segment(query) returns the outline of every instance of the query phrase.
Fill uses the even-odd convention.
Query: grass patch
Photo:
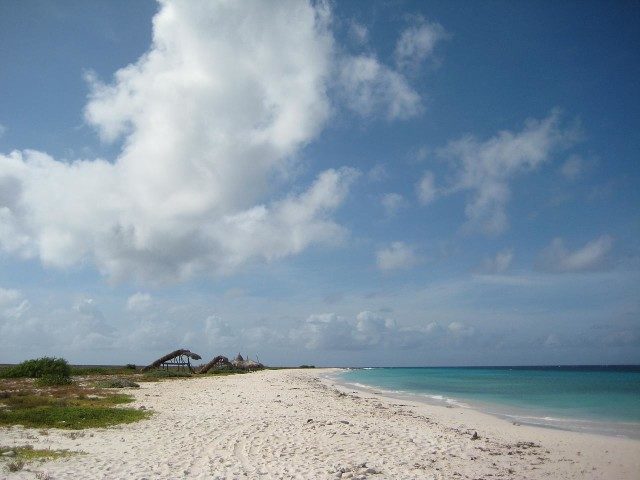
[[[139,384],[127,379],[115,378],[116,379],[105,380],[96,382],[95,386],[102,388],[139,388],[140,386]]]
[[[80,453],[67,450],[34,449],[32,445],[23,445],[25,446],[13,447],[0,447],[0,455],[6,452],[13,451],[16,455],[13,457],[8,457],[16,461],[24,461],[22,462],[37,461],[52,460],[71,456]]]
[[[22,425],[26,427],[39,428],[77,429],[109,426],[122,423],[129,423],[147,418],[151,415],[148,411],[113,407],[131,402],[134,398],[130,395],[122,394],[103,389],[75,384],[68,386],[63,386],[35,389],[32,380],[20,379],[22,380],[5,380],[0,383],[0,425]]]
[[[0,425],[21,425],[25,427],[40,428],[45,427],[49,428],[72,429],[97,428],[138,421],[150,417],[150,412],[140,410],[102,407],[64,406],[42,406],[33,408],[5,411],[0,411]]]
[[[36,379],[35,384],[40,387],[55,386],[69,385],[73,382],[70,377],[57,374],[46,374],[41,377]]]
[[[85,367],[79,366],[71,367],[71,375],[74,376],[117,375],[124,376],[132,375],[137,373],[135,365],[121,367],[117,366],[111,367],[107,366],[103,367]]]

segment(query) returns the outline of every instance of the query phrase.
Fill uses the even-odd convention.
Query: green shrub
[[[139,384],[127,379],[121,379],[117,378],[114,379],[102,381],[96,383],[97,386],[103,388],[140,388]]]
[[[126,364],[125,368],[128,369],[132,370],[136,370],[136,368],[137,368],[135,364]]]
[[[72,379],[68,376],[64,376],[59,374],[46,374],[36,379],[36,385],[40,387],[53,386],[59,386],[68,385],[72,383]]]
[[[54,375],[62,377],[69,377],[71,373],[71,369],[67,361],[63,358],[47,357],[42,358],[27,360],[13,367],[8,368],[0,372],[0,376],[6,378],[39,378],[48,375]]]

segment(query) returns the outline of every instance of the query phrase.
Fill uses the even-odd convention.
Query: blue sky
[[[74,363],[144,363],[173,348],[186,347],[206,357],[240,351],[270,364],[367,365],[462,365],[584,363],[637,363],[640,359],[640,161],[640,89],[640,9],[635,3],[565,2],[561,4],[510,2],[236,2],[0,2],[0,363],[46,354],[66,357]]]

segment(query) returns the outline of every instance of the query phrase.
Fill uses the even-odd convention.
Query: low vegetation
[[[45,357],[37,359],[28,360],[18,365],[5,367],[0,370],[0,426],[21,425],[25,427],[44,429],[51,428],[71,430],[102,427],[138,421],[149,417],[151,412],[140,409],[124,408],[121,406],[134,400],[132,396],[115,392],[115,388],[139,388],[139,382],[149,382],[173,379],[198,377],[186,371],[175,369],[156,369],[141,373],[133,363],[123,367],[111,366],[104,367],[96,366],[72,367],[62,358]],[[206,375],[221,376],[248,373],[242,369],[230,367],[211,369]],[[16,457],[15,462],[23,461]]]
[[[129,375],[136,374],[137,371],[135,365],[129,364],[125,366],[71,366],[71,376],[93,376],[100,375],[98,376],[123,375]]]
[[[70,377],[57,374],[47,374],[40,377],[35,380],[35,385],[41,387],[56,386],[69,385],[73,382]]]
[[[140,386],[139,384],[128,379],[120,378],[114,378],[106,380],[102,380],[95,383],[96,386],[102,388],[139,388]]]
[[[36,449],[30,445],[22,445],[24,446],[12,447],[0,447],[0,456],[10,452],[14,455],[7,457],[15,461],[20,461],[27,462],[37,460],[50,460],[67,457],[79,453],[66,450]]]
[[[42,358],[27,360],[15,366],[6,368],[0,371],[0,378],[40,378],[48,376],[59,378],[69,378],[71,374],[71,368],[65,359],[52,357],[42,357]]]
[[[108,379],[102,388],[90,377],[72,383],[70,374],[72,370],[64,359],[44,357],[36,360],[29,360],[18,365],[4,369],[0,375],[4,380],[0,381],[0,426],[9,425],[22,425],[26,427],[40,428],[79,429],[94,427],[105,427],[117,424],[134,422],[149,417],[151,412],[128,408],[113,408],[133,401],[133,397],[113,392],[105,388],[134,388],[137,384],[127,379]],[[125,369],[131,373],[135,370]]]
[[[27,463],[48,461],[66,457],[80,453],[82,452],[74,452],[67,450],[35,449],[30,445],[25,445],[14,447],[4,447],[0,446],[0,458],[7,461],[6,465],[8,472],[16,472],[22,470]],[[48,478],[46,477],[36,475],[36,478]]]

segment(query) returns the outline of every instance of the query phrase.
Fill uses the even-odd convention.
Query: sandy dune
[[[10,474],[4,468],[0,478],[35,478],[36,473],[54,479],[167,479],[285,478],[318,479],[359,478],[384,479],[537,479],[640,479],[640,441],[519,426],[467,409],[413,404],[366,393],[354,394],[319,378],[322,371],[280,370],[225,377],[209,377],[144,384],[134,392],[137,406],[157,412],[150,420],[119,427],[72,432],[49,431],[48,435],[21,428],[0,429],[0,444],[5,445],[31,444],[36,448],[64,448],[87,453],[42,464],[28,464],[23,471]],[[471,440],[476,430],[480,439]]]

